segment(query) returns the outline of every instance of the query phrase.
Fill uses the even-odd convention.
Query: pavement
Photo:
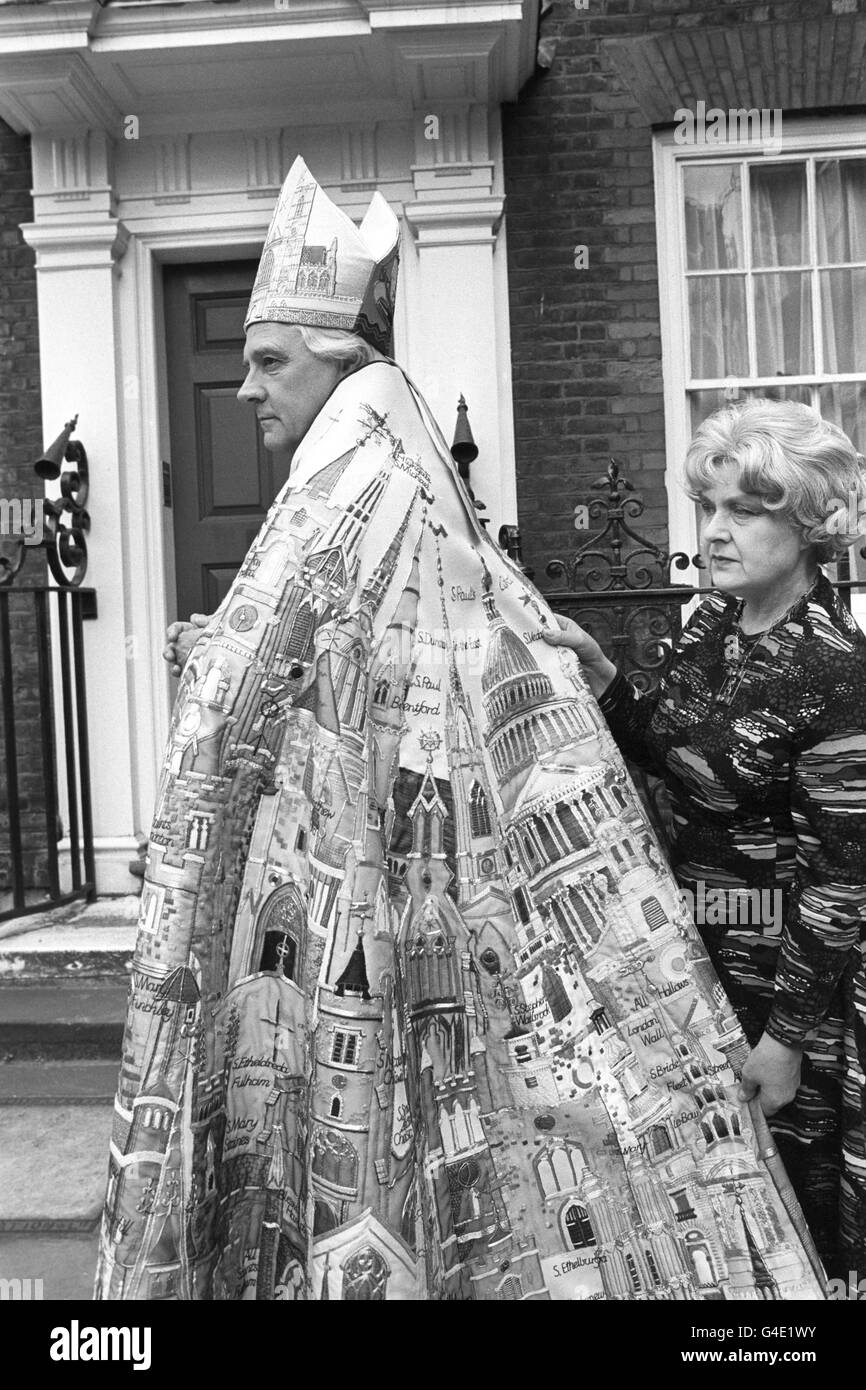
[[[91,1300],[98,1230],[107,1171],[107,1153],[139,902],[135,896],[74,905],[0,924],[0,1279],[30,1281],[14,1292],[0,1285],[0,1297],[41,1297],[47,1300]]]

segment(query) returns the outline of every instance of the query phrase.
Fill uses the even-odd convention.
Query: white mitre
[[[244,327],[261,321],[342,329],[356,333],[386,354],[390,354],[399,253],[399,222],[383,197],[376,191],[359,229],[324,192],[299,156],[286,177],[267,235]]]

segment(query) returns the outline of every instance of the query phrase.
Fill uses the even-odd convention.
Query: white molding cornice
[[[33,5],[9,4],[0,8],[0,49],[6,50],[9,44],[17,40],[28,52],[87,47],[90,37],[105,8],[97,0],[55,0],[51,5],[37,8]]]
[[[71,125],[114,131],[121,130],[121,113],[89,66],[86,56],[79,52],[9,54],[0,34],[0,115],[18,134],[63,132]]]
[[[488,105],[514,100],[533,70],[538,0],[474,0],[470,3],[442,3],[436,0],[244,0],[230,6],[216,6],[209,0],[176,0],[171,4],[119,3],[103,6],[96,0],[54,0],[50,5],[0,6],[0,114],[19,134],[60,131],[73,122],[120,136],[124,116],[135,113],[150,135],[164,132],[173,118],[191,132],[221,128],[249,112],[254,121],[267,109],[267,124],[293,124],[301,107],[321,102],[320,91],[334,92],[332,106],[400,104],[404,112],[453,99]]]
[[[413,202],[405,205],[404,213],[418,244],[419,250],[435,246],[451,246],[495,243],[505,204],[504,198],[495,196],[481,197],[468,199]]]
[[[67,224],[57,223],[37,223],[21,224],[20,229],[25,241],[36,253],[36,268],[39,272],[63,270],[109,269],[124,256],[131,236],[126,226],[116,218],[110,218],[100,222]]]

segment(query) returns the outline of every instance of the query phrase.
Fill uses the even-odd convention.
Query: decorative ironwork
[[[50,572],[56,584],[65,588],[80,588],[85,577],[88,562],[86,539],[92,521],[86,507],[89,494],[89,467],[85,448],[82,441],[70,438],[79,420],[77,414],[33,466],[40,479],[60,479],[60,495],[57,499],[42,498],[43,532],[39,545],[30,546],[23,536],[17,537],[13,556],[0,556],[0,587],[12,585],[23,566],[27,549],[44,549]],[[73,463],[75,468],[61,472],[61,461]],[[85,611],[85,616],[95,616],[95,612]]]
[[[14,548],[12,556],[0,555],[0,587],[11,586],[23,566],[29,548],[23,534],[14,539]],[[4,541],[8,538],[4,536]]]
[[[86,574],[88,560],[86,538],[91,522],[86,506],[89,494],[89,467],[85,448],[80,440],[69,439],[65,452],[66,461],[74,464],[74,469],[62,472],[60,479],[60,498],[46,502],[46,521],[48,525],[46,544],[48,563],[56,584],[72,587],[80,587]],[[77,415],[70,425],[73,430],[77,420]],[[72,575],[67,574],[67,568],[72,568]]]
[[[535,570],[525,565],[523,559],[521,538],[519,528],[513,525],[503,524],[500,528],[498,534],[498,543],[508,557],[518,565],[531,582],[534,578]]]
[[[654,585],[670,585],[670,566],[683,570],[693,563],[700,565],[698,557],[689,558],[683,551],[670,554],[630,527],[626,518],[637,518],[644,513],[644,502],[628,478],[620,476],[619,464],[611,457],[605,474],[592,484],[593,491],[606,491],[608,495],[579,505],[593,520],[603,516],[605,523],[601,532],[566,560],[555,559],[548,563],[546,571],[550,578],[566,577],[569,590],[577,589],[582,578],[585,591],[594,593],[617,589],[637,590],[650,588]],[[596,560],[607,567],[606,573],[599,569],[583,569],[588,560]],[[626,536],[636,543],[624,556],[623,549]],[[600,548],[606,537],[609,537],[607,550]]]
[[[486,510],[487,504],[476,498],[470,482],[470,466],[478,456],[478,450],[468,418],[468,408],[465,398],[461,392],[458,403],[454,437],[450,451],[477,513],[480,524],[486,528],[489,524],[489,518],[480,514]]]
[[[60,497],[42,500],[42,535],[37,544],[17,535],[14,555],[0,557],[0,761],[5,798],[0,794],[0,921],[96,894],[84,656],[83,619],[96,616],[96,592],[82,585],[87,568],[89,469],[84,445],[71,437],[78,421],[76,415],[33,465],[40,480],[59,480]],[[44,552],[54,584],[15,584],[29,548]],[[31,676],[35,674],[39,720],[39,749],[19,748],[21,724],[34,716]],[[25,799],[20,792],[22,769],[31,777]],[[41,763],[41,781],[33,785],[34,754]],[[62,737],[62,758],[58,757],[58,737]],[[26,646],[27,656],[14,659]],[[35,653],[35,673],[29,666]],[[63,461],[74,465],[62,471]]]
[[[565,581],[564,586],[545,590],[545,597],[554,609],[574,618],[599,641],[611,660],[641,689],[651,689],[682,626],[682,610],[701,590],[694,585],[672,583],[671,570],[683,571],[691,565],[703,569],[700,556],[689,557],[684,551],[669,553],[629,524],[644,514],[644,502],[628,478],[621,476],[619,464],[611,457],[605,473],[592,484],[593,491],[606,493],[580,504],[588,520],[601,521],[603,527],[570,557],[550,560],[545,571],[549,579]]]
[[[85,607],[94,596],[92,590],[62,586],[35,586],[17,589],[0,588],[0,758],[5,796],[0,796],[0,921],[95,895],[95,876],[83,630]],[[36,655],[36,687],[38,695],[39,749],[20,748],[20,724],[34,713],[29,684],[18,694],[12,642],[25,642]],[[32,777],[36,759],[41,765],[40,782],[28,785],[26,802],[18,792],[22,767]],[[62,731],[63,759],[58,759],[55,708]]]

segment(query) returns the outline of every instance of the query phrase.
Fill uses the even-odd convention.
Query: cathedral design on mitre
[[[317,184],[306,170],[295,185],[282,191],[277,210],[280,214],[278,229],[270,237],[262,256],[252,294],[253,302],[273,284],[276,295],[290,296],[295,293],[302,261],[306,235]],[[278,277],[274,279],[278,268]]]
[[[330,327],[357,332],[385,352],[389,351],[399,248],[399,222],[380,194],[375,193],[360,226],[328,199],[300,157],[293,164],[282,189],[268,231],[244,324],[270,322]]]
[[[338,242],[335,236],[328,246],[305,246],[302,251],[295,289],[299,295],[322,296],[333,297],[336,293],[337,260]]]

